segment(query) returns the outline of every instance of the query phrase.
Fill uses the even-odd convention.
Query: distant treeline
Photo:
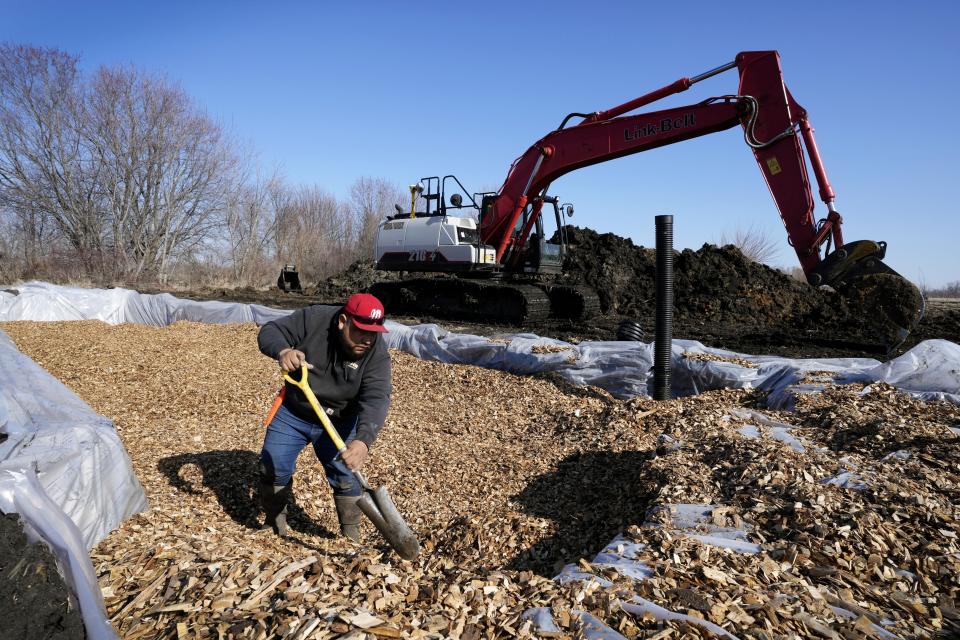
[[[172,81],[131,67],[102,67],[90,74],[80,73],[77,57],[58,50],[0,43],[0,282],[31,278],[71,282],[263,285],[275,280],[281,263],[297,264],[307,282],[333,274],[363,255],[370,255],[377,222],[406,198],[398,187],[378,178],[360,178],[353,184],[349,198],[341,200],[317,185],[291,185],[277,173],[266,174],[254,164],[254,157]]]
[[[923,290],[924,295],[929,298],[960,298],[960,281],[954,281],[940,288],[932,288],[924,287]]]

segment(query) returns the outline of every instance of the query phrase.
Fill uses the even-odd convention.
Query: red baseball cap
[[[350,317],[354,325],[360,329],[373,332],[389,332],[384,325],[385,316],[384,307],[375,296],[365,293],[359,293],[351,296],[344,305],[343,312]]]

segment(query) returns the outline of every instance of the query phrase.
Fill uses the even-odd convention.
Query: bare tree
[[[326,276],[345,266],[344,248],[348,245],[346,234],[347,207],[330,193],[318,186],[302,187],[287,197],[275,196],[282,201],[276,215],[278,239],[278,257],[282,262],[296,264],[306,278],[318,278]]]
[[[88,83],[78,73],[77,58],[53,49],[0,45],[0,205],[17,215],[28,266],[49,253],[51,242],[63,236],[87,273],[137,280],[148,273],[164,280],[176,255],[193,249],[211,236],[236,185],[237,156],[221,128],[197,108],[181,89],[160,78],[128,68],[100,68]]]
[[[720,245],[732,244],[737,247],[745,257],[756,262],[769,264],[778,256],[781,244],[768,233],[751,225],[746,229],[738,228],[728,240],[726,233],[721,235]]]
[[[82,133],[83,93],[76,58],[58,50],[0,44],[0,203],[18,216],[25,238],[28,263],[35,263],[43,250],[48,219],[74,248],[87,270],[94,271],[100,269],[102,257],[103,220],[98,207],[99,194],[96,185],[100,167],[92,159]]]
[[[381,220],[395,212],[394,205],[404,206],[409,199],[399,187],[381,178],[363,177],[354,182],[350,190],[350,204],[354,229],[353,234],[355,241],[355,258],[372,258],[376,231]]]
[[[19,259],[19,249],[16,244],[22,240],[22,235],[17,228],[17,221],[11,212],[0,207],[0,284],[6,284],[19,279],[23,261]]]
[[[227,244],[227,257],[232,270],[235,283],[241,285],[248,285],[263,281],[268,267],[274,267],[268,255],[277,238],[275,200],[274,196],[283,188],[281,178],[275,174],[267,178],[258,174],[246,185],[238,189],[227,209],[225,219],[225,237]]]
[[[290,246],[295,227],[292,217],[295,210],[293,203],[294,199],[294,192],[284,181],[279,180],[269,185],[267,194],[274,216],[273,242],[274,241],[273,253],[276,261],[283,263],[291,261],[290,252]]]
[[[792,279],[802,282],[807,282],[807,277],[802,267],[798,266],[782,266],[777,269]]]
[[[230,278],[239,285],[258,282],[280,262],[295,262],[308,277],[320,278],[344,268],[359,256],[370,256],[377,223],[398,204],[407,207],[407,192],[379,178],[361,178],[352,185],[349,201],[341,201],[319,186],[290,189],[282,180],[246,170],[235,142],[174,83],[131,67],[101,68],[85,79],[78,70],[77,58],[59,50],[0,44],[0,222],[4,235],[0,246],[3,274],[9,274],[15,261],[18,273],[134,282],[154,277],[163,283],[180,262],[179,276],[205,265],[215,279]]]
[[[115,69],[100,68],[92,80],[89,96],[87,139],[101,168],[99,182],[111,224],[111,244],[117,264],[123,275],[135,280],[148,273],[155,274],[162,282],[168,273],[171,261],[178,253],[191,250],[210,236],[226,209],[237,182],[238,158],[220,126],[196,108],[182,90],[160,78],[143,74],[131,68]]]

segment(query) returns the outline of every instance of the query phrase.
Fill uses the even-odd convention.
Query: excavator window
[[[475,244],[479,243],[479,234],[478,230],[464,227],[457,227],[458,241],[461,243]]]
[[[496,200],[499,196],[495,193],[487,193],[483,194],[477,194],[482,196],[480,213],[478,217],[478,222],[482,223],[485,216],[491,211]]]

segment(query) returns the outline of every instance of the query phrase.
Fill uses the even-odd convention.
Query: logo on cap
[[[343,310],[351,319],[354,325],[363,330],[377,332],[388,332],[384,325],[384,306],[374,295],[363,293],[353,295],[347,300]]]

